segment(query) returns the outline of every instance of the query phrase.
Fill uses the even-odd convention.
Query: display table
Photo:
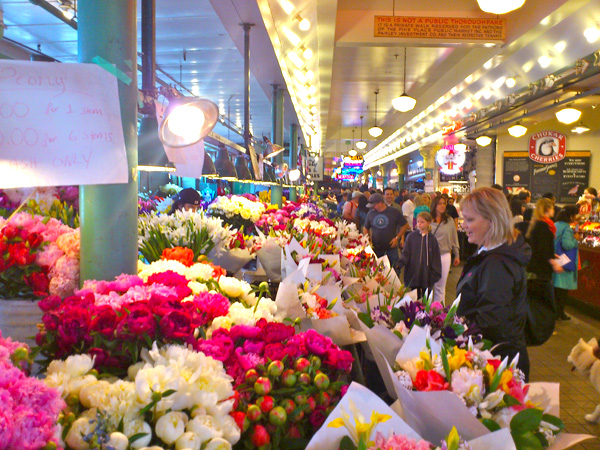
[[[594,248],[586,246],[579,246],[579,254],[581,263],[583,268],[579,271],[578,278],[578,289],[569,293],[573,304],[592,316],[600,318],[600,248]]]

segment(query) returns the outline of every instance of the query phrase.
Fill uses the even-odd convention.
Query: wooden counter
[[[579,253],[580,259],[583,269],[578,272],[578,289],[569,292],[573,304],[592,316],[600,319],[600,248],[593,248],[586,246],[579,246]]]

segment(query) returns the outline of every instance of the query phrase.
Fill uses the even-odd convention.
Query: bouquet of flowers
[[[22,211],[35,215],[39,215],[54,218],[73,228],[79,227],[79,190],[78,186],[59,186],[54,187],[20,188],[14,189],[0,190],[0,216],[8,217],[19,205],[23,204]]]
[[[144,352],[142,361],[128,368],[125,379],[99,378],[94,370],[94,358],[86,354],[68,357],[65,361],[55,360],[49,365],[45,381],[46,385],[57,389],[68,402],[68,410],[61,420],[63,428],[61,445],[70,450],[85,450],[91,448],[113,449],[118,450],[146,448],[165,449],[201,448],[214,450],[231,448],[240,439],[240,433],[233,418],[229,415],[233,406],[231,378],[226,375],[221,363],[203,354],[178,345],[171,345],[159,349],[155,343],[150,351]]]
[[[291,441],[306,442],[322,424],[328,414],[344,392],[353,361],[350,353],[337,347],[332,341],[313,330],[297,334],[293,326],[259,320],[255,327],[236,325],[229,330],[219,329],[214,332],[210,340],[198,341],[196,349],[223,361],[226,371],[234,380],[234,386],[239,395],[233,416],[241,430],[244,448],[259,448],[270,444],[272,448],[285,448]]]
[[[177,211],[172,215],[142,214],[138,220],[138,229],[139,235],[138,239],[139,251],[146,261],[151,262],[159,260],[165,248],[184,247],[192,249],[195,261],[201,255],[208,255],[213,248],[217,254],[221,254],[226,248],[230,241],[232,232],[228,226],[223,226],[223,222],[219,218],[207,217],[203,212]]]
[[[531,448],[546,448],[554,442],[556,436],[565,426],[559,418],[546,413],[550,402],[547,397],[530,395],[530,386],[524,383],[524,374],[517,368],[518,356],[509,363],[507,359],[503,361],[495,357],[488,351],[479,350],[470,343],[467,348],[462,349],[456,346],[442,344],[439,350],[430,345],[413,358],[404,357],[399,360],[400,370],[396,372],[400,388],[421,392],[448,391],[457,396],[465,409],[478,419],[491,431],[510,427],[511,434],[518,449]],[[448,406],[443,408],[456,418],[463,414]],[[406,396],[402,395],[400,400],[406,402]],[[459,429],[463,424],[457,423]]]
[[[13,341],[9,338],[4,339],[0,335],[0,449],[31,449],[56,448],[59,444],[60,428],[58,424],[59,415],[66,406],[58,391],[47,386],[41,381],[35,378],[29,377],[25,371],[30,363],[27,346]]]
[[[69,295],[79,283],[79,230],[74,230],[55,219],[39,216],[33,216],[27,213],[17,213],[8,220],[0,218],[0,296],[6,298],[19,298],[44,297],[51,293],[57,295]]]
[[[264,203],[260,202],[253,196],[247,195],[244,196],[230,195],[228,196],[219,196],[208,206],[207,213],[212,216],[221,218],[226,223],[237,229],[243,229],[250,233],[254,230],[254,225],[265,211],[266,207]]]

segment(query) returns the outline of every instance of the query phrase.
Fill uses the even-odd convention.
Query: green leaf
[[[511,432],[514,441],[516,446],[517,450],[543,450],[540,440],[536,437],[534,433],[530,432],[520,433]]]
[[[558,428],[560,430],[554,433],[555,434],[563,430],[565,426],[563,421],[559,418],[555,416],[548,414],[543,414],[542,419],[542,421],[544,421]]]
[[[344,436],[340,442],[339,445],[339,450],[357,450],[357,447],[350,438],[349,436]]]
[[[523,434],[528,432],[532,432],[538,430],[540,423],[542,419],[543,413],[540,409],[532,408],[528,408],[521,411],[514,416],[511,420],[510,424],[511,432],[519,434]]]
[[[405,319],[405,315],[401,309],[397,308],[393,308],[391,312],[391,317],[394,322],[396,324]]]
[[[449,380],[451,379],[451,373],[448,360],[447,357],[447,352],[446,348],[444,344],[442,344],[442,349],[441,347],[440,355],[445,374],[446,374],[446,379]]]
[[[162,394],[162,398],[165,398],[170,396],[176,392],[176,390],[170,389],[172,390],[168,390],[163,393]]]
[[[505,394],[503,398],[503,400],[506,406],[511,407],[509,406],[521,405],[521,403],[514,397],[508,394]]]
[[[369,313],[360,312],[359,314],[358,312],[358,317],[364,324],[370,328],[373,328],[374,324],[374,323]]]
[[[360,439],[359,442],[358,446],[358,450],[367,450],[367,446],[364,440]]]
[[[481,419],[482,424],[487,427],[490,432],[492,432],[500,430],[501,428],[499,424],[493,420],[489,419]]]
[[[305,404],[298,407],[292,411],[288,417],[289,420],[292,421],[296,418],[299,414],[307,409],[309,405],[307,404]]]
[[[137,433],[129,438],[129,442],[130,444],[136,441],[137,440],[142,438],[148,435],[148,433]]]
[[[142,416],[146,414],[146,413],[157,403],[153,401],[140,410],[140,416]],[[131,443],[131,440],[130,441]]]

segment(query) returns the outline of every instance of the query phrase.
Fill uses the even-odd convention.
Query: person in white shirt
[[[415,205],[413,201],[417,194],[416,192],[411,192],[409,197],[402,205],[402,213],[407,221],[411,230],[412,228],[413,221],[414,215]]]

